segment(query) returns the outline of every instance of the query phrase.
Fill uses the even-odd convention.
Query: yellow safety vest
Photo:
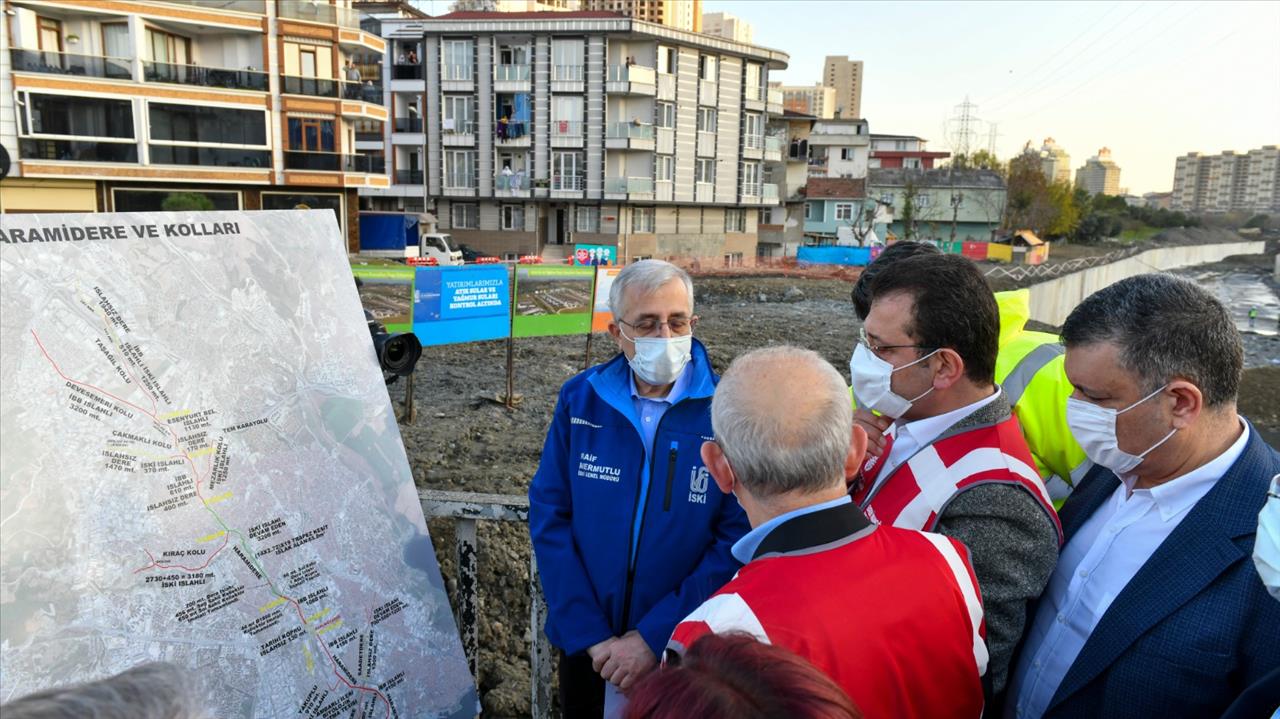
[[[1025,330],[1029,314],[1029,289],[995,293],[1000,315],[999,351],[996,364],[995,381],[1001,385],[1017,417],[1038,469],[1056,507],[1060,507],[1066,497],[1091,466],[1084,452],[1074,438],[1066,422],[1066,400],[1074,390],[1064,371],[1064,349],[1056,335]]]

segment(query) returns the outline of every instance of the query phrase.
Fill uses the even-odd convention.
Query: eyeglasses
[[[618,318],[618,322],[634,329],[637,337],[651,337],[660,334],[662,326],[667,326],[673,336],[690,335],[698,318],[694,317],[672,317],[668,321],[663,322],[647,317],[635,323],[628,322]]]
[[[860,327],[858,331],[859,333],[859,341],[873,352],[878,354],[884,351],[889,350],[903,348],[910,348],[931,350],[936,348],[912,344],[888,345],[877,345],[870,342],[866,333],[865,327]]]

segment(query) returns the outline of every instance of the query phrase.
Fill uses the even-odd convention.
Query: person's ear
[[[935,367],[934,384],[935,389],[947,389],[960,380],[964,375],[964,362],[960,355],[954,350],[949,348],[942,348],[928,361]]]
[[[736,481],[733,471],[721,447],[715,441],[706,441],[702,444],[700,453],[703,461],[716,484],[724,494],[732,494]]]
[[[855,423],[852,428],[850,443],[845,463],[845,481],[848,486],[860,473],[868,444],[868,438],[864,429]]]
[[[607,330],[611,337],[616,341],[620,341],[620,328],[616,322],[610,321],[607,326]]]
[[[1193,384],[1184,380],[1175,380],[1169,384],[1165,392],[1173,394],[1174,400],[1172,411],[1172,424],[1175,429],[1184,429],[1194,424],[1199,415],[1204,410],[1204,402],[1202,392]]]

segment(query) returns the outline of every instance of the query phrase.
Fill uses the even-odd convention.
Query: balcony
[[[745,109],[755,111],[763,111],[765,108],[765,98],[767,93],[767,89],[759,86],[748,86],[744,88],[744,105]]]
[[[132,80],[131,59],[20,49],[10,50],[13,71],[68,75],[109,79]]]
[[[761,185],[761,196],[763,204],[774,205],[778,204],[779,200],[779,188],[777,184],[771,183],[765,183]]]
[[[424,78],[422,65],[418,63],[411,64],[398,62],[392,65],[392,80],[421,80]]]
[[[394,176],[394,184],[399,185],[405,185],[422,186],[424,183],[424,173],[420,170],[396,170]]]
[[[22,138],[19,142],[20,157],[25,160],[47,160],[63,162],[138,163],[136,141],[118,142],[81,141],[75,140],[53,140]]]
[[[780,116],[784,114],[784,96],[782,91],[777,89],[768,89],[766,95],[766,112],[771,115],[778,115]]]
[[[652,199],[654,188],[654,182],[653,178],[637,177],[620,177],[610,178],[606,177],[604,183],[604,192],[606,197],[613,196],[617,199],[631,198],[638,199]]]
[[[504,122],[499,121],[494,124],[495,141],[499,146],[508,147],[527,147],[531,145],[532,124],[527,122]]]
[[[183,146],[154,144],[148,146],[150,163],[154,165],[180,165],[214,167],[244,167],[269,169],[272,163],[270,151],[249,149],[182,145]]]
[[[741,190],[742,200],[743,204],[758,204],[761,196],[761,183],[743,182]]]
[[[553,198],[580,198],[586,186],[585,176],[579,175],[553,175],[550,184],[550,188]]]
[[[375,174],[385,174],[385,158],[381,156],[367,155],[346,155],[329,152],[288,151],[284,153],[284,169],[291,170]]]
[[[440,68],[442,84],[440,88],[444,91],[471,91],[473,87],[474,75],[474,65],[468,64],[444,63]]]
[[[781,162],[782,158],[782,154],[783,138],[775,136],[766,136],[764,142],[764,148],[763,159],[767,161],[776,162]]]
[[[346,173],[386,174],[386,157],[381,155],[356,154],[354,155],[342,155],[342,171]]]
[[[383,88],[380,82],[375,82],[371,80],[360,82],[341,82],[342,98],[346,100],[359,101],[380,105],[384,104]]]
[[[494,178],[495,197],[530,197],[531,180],[523,170],[514,174],[506,175],[499,173]]]
[[[655,150],[655,128],[651,125],[639,124],[632,122],[614,122],[606,125],[605,144],[606,149],[626,149],[650,151]]]
[[[760,135],[747,134],[743,136],[743,157],[749,159],[761,159],[763,154],[764,137]]]
[[[283,75],[282,79],[281,92],[287,94],[305,95],[315,97],[338,98],[341,82],[334,79],[294,76]]]
[[[612,65],[607,68],[606,77],[606,91],[610,93],[642,95],[652,97],[656,95],[656,72],[653,68],[631,64],[629,65]]]
[[[476,177],[474,173],[468,172],[453,171],[444,173],[443,180],[442,195],[454,197],[476,197]]]
[[[239,70],[192,65],[188,65],[143,61],[143,77],[148,82],[152,82],[266,92],[269,87],[267,73],[249,70]]]
[[[531,87],[531,66],[527,65],[499,65],[494,66],[494,92],[529,92]]]
[[[747,86],[744,91],[746,101],[759,101],[763,100],[763,92],[760,87],[752,86]]]
[[[460,120],[446,118],[443,122],[441,138],[443,146],[472,146],[475,142],[476,123],[472,121]]]
[[[202,9],[214,9],[241,12],[261,15],[265,14],[265,0],[200,0],[199,5]],[[178,4],[188,5],[188,3],[183,2]]]
[[[553,65],[551,69],[551,91],[556,92],[582,92],[585,69],[583,65]]]
[[[383,142],[384,137],[382,131],[369,131],[357,130],[355,133],[355,139],[357,143],[366,142],[374,142],[379,143]]]
[[[550,128],[550,139],[552,147],[581,147],[583,143],[583,128],[584,124],[582,121],[552,120]]]
[[[705,106],[718,106],[718,83],[709,81],[701,80],[698,86],[698,104]]]
[[[676,80],[674,74],[665,74],[661,73],[657,75],[657,88],[656,93],[657,99],[667,101],[674,101],[676,97]]]
[[[346,8],[333,6],[326,3],[309,0],[280,0],[277,11],[280,18],[294,20],[299,20],[356,29],[360,29],[360,13]]]
[[[421,117],[398,117],[393,119],[393,132],[400,133],[419,133],[423,132],[423,123]]]

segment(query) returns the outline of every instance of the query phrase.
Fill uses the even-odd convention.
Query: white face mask
[[[896,368],[889,362],[877,356],[860,341],[856,346],[850,361],[850,369],[853,393],[858,407],[873,410],[894,419],[900,418],[910,409],[913,404],[933,391],[932,386],[919,396],[909,400],[894,393],[891,388],[891,378],[893,373],[926,360],[941,350],[935,350],[913,361]]]
[[[632,341],[635,347],[634,355],[629,359],[630,367],[642,381],[651,385],[660,386],[674,383],[691,359],[692,335],[665,337],[643,337],[632,339],[622,333],[623,337]]]
[[[1166,385],[1121,410],[1102,407],[1092,403],[1074,398],[1068,398],[1066,413],[1067,422],[1072,434],[1091,461],[1113,471],[1117,476],[1129,473],[1138,467],[1146,456],[1176,434],[1177,428],[1172,429],[1165,437],[1140,454],[1134,455],[1119,449],[1116,431],[1116,419],[1118,415],[1128,411],[1161,393],[1169,385]]]

